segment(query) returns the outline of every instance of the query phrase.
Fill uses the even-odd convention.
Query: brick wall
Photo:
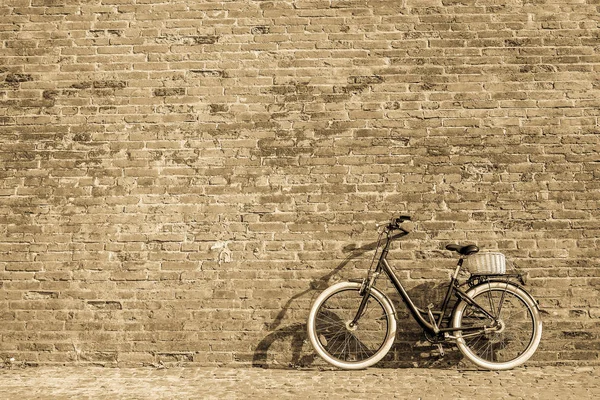
[[[600,190],[600,2],[596,0],[325,0],[245,1],[89,0],[2,0],[0,12],[0,357],[26,363],[93,363],[128,365],[192,362],[205,365],[314,365],[303,327],[311,301],[322,287],[349,276],[361,276],[369,265],[376,224],[402,212],[415,218],[414,233],[396,243],[390,258],[414,296],[423,304],[430,288],[437,297],[455,261],[443,245],[456,240],[506,252],[529,276],[528,287],[542,305],[546,333],[532,363],[598,363],[600,352]],[[439,362],[404,311],[400,311],[401,331],[393,355],[397,363],[423,366]]]

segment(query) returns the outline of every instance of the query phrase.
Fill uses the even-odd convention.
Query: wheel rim
[[[316,313],[314,320],[314,329],[318,344],[322,350],[335,360],[345,363],[360,363],[376,355],[388,340],[388,323],[387,314],[383,304],[378,299],[371,295],[364,312],[357,325],[350,326],[362,299],[357,290],[345,289],[334,293],[324,300]]]
[[[473,299],[490,314],[494,315],[495,319],[489,317],[476,308],[467,304],[461,316],[460,326],[466,328],[472,326],[478,326],[485,325],[491,327],[495,326],[495,329],[487,333],[471,336],[468,330],[462,330],[461,341],[465,350],[484,364],[510,365],[525,354],[533,345],[536,332],[536,321],[531,308],[524,299],[511,291],[504,291],[502,287],[486,290],[474,296]]]

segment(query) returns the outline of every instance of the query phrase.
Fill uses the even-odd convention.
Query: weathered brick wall
[[[422,304],[426,289],[441,285],[455,261],[443,245],[458,240],[505,252],[530,276],[528,287],[542,304],[546,334],[533,362],[598,362],[600,351],[600,189],[600,2],[596,0],[315,0],[254,1],[136,0],[1,0],[0,15],[0,358],[32,363],[92,362],[127,365],[193,361],[200,364],[313,365],[303,326],[311,300],[326,285],[349,276],[362,276],[373,253],[369,247],[376,238],[375,224],[403,212],[415,218],[414,233],[397,243],[391,257],[399,274]],[[403,310],[395,358],[401,364],[429,365],[437,360]]]

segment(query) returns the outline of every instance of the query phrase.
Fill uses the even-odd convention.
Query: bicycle
[[[426,338],[440,350],[440,355],[444,356],[443,343],[454,342],[464,356],[479,367],[491,370],[504,370],[514,368],[524,363],[534,354],[541,340],[542,324],[538,302],[522,287],[526,284],[521,274],[506,273],[506,259],[501,253],[480,253],[476,245],[447,245],[445,249],[456,252],[460,255],[456,268],[450,278],[450,284],[439,311],[431,304],[424,310],[416,306],[387,261],[390,244],[395,237],[393,232],[400,231],[400,237],[410,233],[400,225],[410,220],[410,216],[400,216],[387,225],[380,234],[372,264],[365,279],[353,279],[332,285],[320,294],[311,307],[307,325],[308,335],[313,348],[325,361],[339,368],[351,370],[367,368],[382,360],[391,348],[395,340],[397,323],[395,307],[388,297],[375,286],[377,278],[383,273],[389,279],[413,317],[424,330]],[[466,282],[459,283],[459,276],[465,260],[475,268]],[[376,268],[372,269],[384,232],[386,237]],[[449,306],[454,295],[457,299],[451,311]]]

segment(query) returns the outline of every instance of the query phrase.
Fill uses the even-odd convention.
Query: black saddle
[[[461,246],[457,244],[450,244],[446,246],[446,249],[451,251],[455,251],[462,255],[468,256],[476,253],[480,250],[479,249],[476,245],[471,245]]]

